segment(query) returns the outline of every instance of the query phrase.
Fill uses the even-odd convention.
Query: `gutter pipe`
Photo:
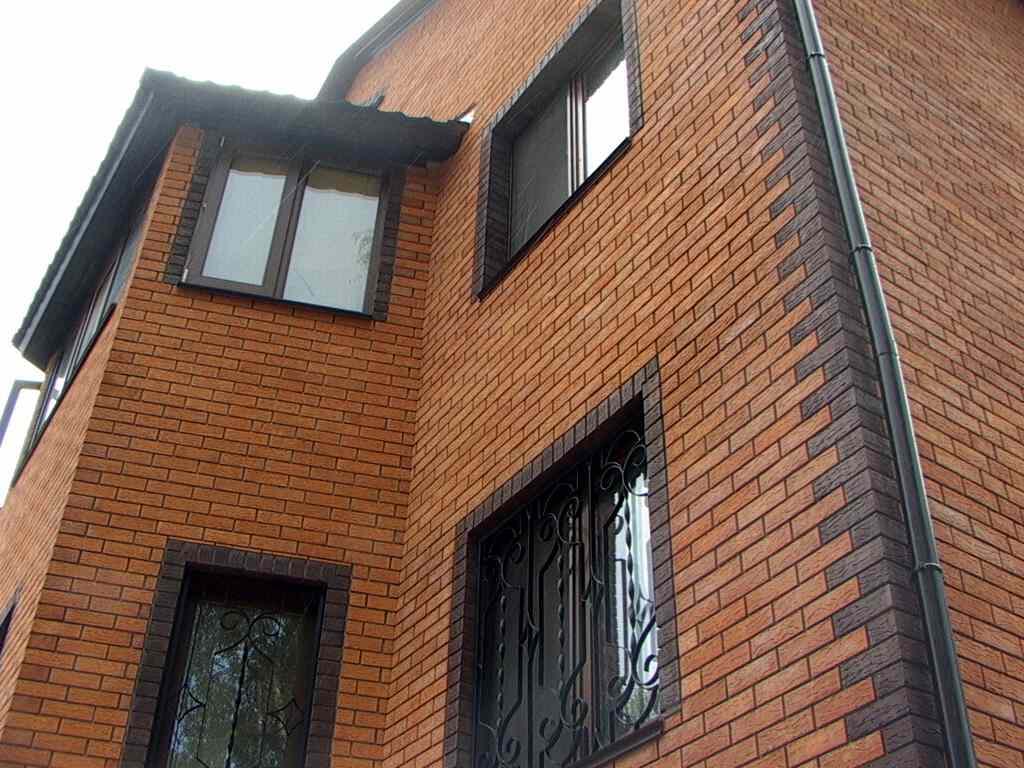
[[[841,204],[843,218],[881,380],[883,399],[893,445],[898,478],[901,489],[914,564],[912,574],[922,607],[925,633],[933,669],[933,675],[950,768],[973,768],[977,765],[939,557],[910,410],[893,331],[848,151],[835,93],[811,0],[794,0],[816,99],[823,125],[828,153]]]

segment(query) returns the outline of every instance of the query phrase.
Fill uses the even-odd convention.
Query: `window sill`
[[[571,764],[569,768],[597,768],[604,765],[609,765],[615,760],[647,743],[660,737],[664,730],[664,721],[660,718],[645,724],[628,735],[575,763]]]
[[[251,292],[242,289],[230,288],[205,282],[191,278],[181,280],[177,283],[179,287],[256,300],[307,309],[318,310],[349,317],[367,320],[373,320],[378,319],[371,313],[366,311],[346,309],[276,297],[255,291]]]
[[[598,167],[586,179],[515,253],[511,255],[506,264],[496,276],[478,292],[477,297],[482,302],[504,279],[545,237],[554,227],[587,193],[599,180],[605,176],[621,157],[625,155],[632,146],[632,138],[630,135],[620,143]]]
[[[74,384],[79,374],[86,364],[95,346],[105,330],[117,308],[118,304],[113,302],[107,309],[92,339],[86,348],[77,367],[69,377],[60,396],[54,405],[53,411],[40,430],[34,436],[30,433],[26,438],[26,446],[12,476],[10,489],[16,485],[23,471],[33,456],[35,451]],[[44,378],[44,388],[40,393],[41,398],[46,396],[45,387],[46,380]],[[38,407],[45,407],[45,403],[40,403]]]

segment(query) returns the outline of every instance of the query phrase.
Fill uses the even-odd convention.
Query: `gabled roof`
[[[421,16],[435,0],[399,0],[395,6],[338,57],[319,92],[318,99],[344,98],[359,72],[378,52],[384,48]]]
[[[148,69],[76,213],[14,339],[14,344],[28,361],[44,368],[101,266],[109,242],[120,232],[139,194],[159,170],[163,155],[177,128],[186,122],[227,132],[238,132],[268,142],[307,142],[338,153],[369,157],[381,162],[409,165],[443,161],[456,151],[468,126],[456,121],[442,123],[342,101],[315,101],[184,79],[172,74]]]

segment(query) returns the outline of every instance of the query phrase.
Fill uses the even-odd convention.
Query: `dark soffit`
[[[334,152],[402,165],[442,162],[456,151],[468,126],[457,121],[440,122],[340,101],[324,102],[185,79],[170,73],[146,69],[136,93],[34,297],[13,342],[27,360],[44,369],[100,267],[107,247],[123,226],[133,204],[158,172],[165,152],[178,127],[186,122],[226,132],[237,132],[269,142],[306,143]]]
[[[435,0],[400,0],[388,12],[339,56],[324,82],[317,97],[320,101],[344,97],[347,93],[359,72],[377,53],[389,45],[393,40],[418,19]]]

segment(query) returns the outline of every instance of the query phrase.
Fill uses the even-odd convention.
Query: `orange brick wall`
[[[336,766],[371,765],[381,754],[379,729],[383,726],[393,633],[385,617],[394,608],[412,457],[413,404],[418,397],[426,275],[435,192],[428,175],[411,168],[406,180],[388,321],[381,322],[169,285],[161,279],[202,136],[198,129],[184,126],[173,141],[157,191],[154,210],[99,391],[48,577],[52,585],[39,606],[50,621],[36,622],[35,633],[52,654],[33,667],[22,667],[20,686],[33,688],[16,706],[0,747],[0,765],[117,766],[158,570],[167,538],[216,543],[242,549],[350,564],[353,572],[333,755]]]
[[[908,578],[910,565],[868,346],[839,223],[789,3],[644,0],[637,2],[646,124],[629,150],[482,303],[469,295],[481,137],[490,120],[586,4],[530,0],[495,7],[479,0],[441,0],[362,72],[348,96],[355,101],[385,90],[384,108],[447,119],[475,104],[476,122],[443,179],[428,291],[422,389],[396,632],[406,640],[397,651],[388,715],[386,766],[442,764],[452,573],[456,525],[466,514],[653,356],[659,358],[668,456],[674,578],[684,682],[682,710],[667,718],[665,736],[626,759],[623,764],[670,766],[940,764],[927,662]]]
[[[47,634],[45,627],[54,625],[54,587],[61,574],[49,567],[66,505],[75,505],[75,497],[69,497],[77,461],[81,452],[89,417],[95,402],[117,320],[116,314],[109,322],[81,368],[67,396],[60,404],[18,481],[9,493],[0,514],[0,602],[4,607],[18,593],[17,608],[0,663],[0,733],[8,725],[6,742],[21,743],[15,731],[23,726],[24,718],[38,715],[35,698],[39,688],[48,682],[42,671],[52,658],[56,638]],[[0,762],[9,758],[3,753],[11,746],[0,743]]]
[[[471,296],[480,142],[487,123],[586,4],[583,0],[505,2],[440,0],[373,62],[347,95],[357,101],[385,89],[384,108],[448,119],[475,105],[477,118],[457,155],[435,176],[413,171],[407,180],[390,315],[383,323],[169,285],[160,280],[200,145],[198,129],[181,129],[168,156],[139,265],[110,345],[93,412],[83,401],[78,430],[88,429],[80,461],[63,452],[74,481],[30,641],[35,655],[19,670],[12,652],[0,672],[30,694],[16,698],[0,743],[0,765],[115,766],[118,758],[159,562],[168,537],[351,564],[354,575],[334,746],[334,766],[440,766],[445,760],[456,528],[472,509],[652,358],[659,360],[668,465],[672,566],[683,683],[683,707],[667,715],[665,735],[619,761],[619,765],[672,767],[942,765],[934,705],[876,381],[788,0],[637,0],[646,123],[631,147],[482,303]],[[1020,573],[1018,557],[1019,295],[1014,261],[1024,189],[1019,164],[1021,87],[1012,70],[1024,17],[1009,1],[926,8],[820,0],[826,36],[910,382],[981,755],[986,765],[1024,766]],[[40,452],[7,504],[26,503]],[[14,632],[25,641],[28,616]]]
[[[886,4],[819,0],[826,43],[829,47],[852,152],[900,346],[940,545],[978,756],[984,766],[1024,766],[1024,404],[1024,88],[1021,76],[1024,6],[1014,0]]]

